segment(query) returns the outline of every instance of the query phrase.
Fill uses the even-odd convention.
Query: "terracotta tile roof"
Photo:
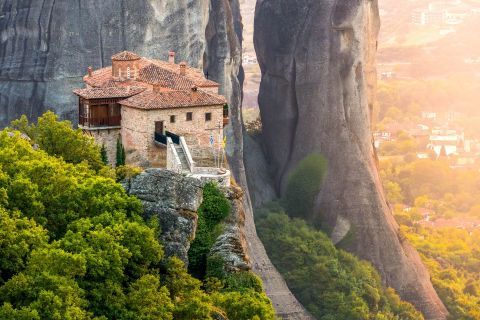
[[[186,74],[185,76],[197,86],[200,87],[218,87],[219,84],[211,80],[205,78],[205,76],[202,70],[187,65],[186,70]],[[165,69],[178,74],[180,73],[180,68],[179,64],[173,64],[166,61],[151,59],[150,61],[155,64]],[[147,61],[148,59],[143,58]]]
[[[98,87],[104,86],[104,84],[113,80],[112,73],[112,69],[111,67],[107,67],[105,68],[104,68],[93,71],[92,76],[86,75],[83,79],[87,84],[91,86]]]
[[[139,77],[135,80],[131,79],[114,79],[112,72],[112,66],[93,71],[92,76],[85,75],[84,79],[85,83],[90,86],[95,88],[116,87],[126,86],[149,87],[152,85],[157,85],[174,90],[190,90],[194,85],[200,88],[219,87],[219,84],[211,80],[206,79],[202,70],[187,66],[185,75],[180,75],[180,68],[179,64],[173,64],[165,61],[142,58],[131,52],[125,51],[113,56],[112,59],[122,60],[135,59],[139,59],[138,63],[139,69],[138,73]]]
[[[169,91],[165,92],[151,91],[147,91],[118,102],[122,105],[134,108],[148,110],[173,108],[192,107],[205,106],[222,105],[226,103],[225,97],[200,91],[193,92],[192,90],[182,90],[180,91]]]
[[[168,88],[179,90],[188,90],[194,86],[195,86],[195,83],[191,81],[186,77],[175,73],[168,70],[157,65],[153,63],[141,69],[139,73],[139,80],[146,83],[154,85],[159,85],[163,87]]]
[[[112,60],[119,61],[128,61],[137,60],[141,59],[141,57],[134,53],[129,51],[124,51],[122,52],[121,52],[112,56]]]
[[[147,89],[143,87],[105,87],[103,88],[93,88],[79,89],[72,91],[77,95],[83,98],[88,99],[94,99],[117,98],[127,98],[139,94]]]
[[[113,79],[111,66],[94,71],[91,77],[87,75],[83,78],[84,82],[89,85],[93,87],[101,87],[122,86],[146,86],[139,81],[137,81],[132,79],[128,79],[121,81]]]

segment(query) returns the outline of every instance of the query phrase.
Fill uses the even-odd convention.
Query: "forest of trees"
[[[256,222],[257,230],[270,258],[285,279],[289,287],[302,304],[318,319],[323,320],[346,319],[357,320],[389,320],[400,319],[404,320],[423,319],[422,315],[410,304],[402,301],[392,288],[383,288],[380,277],[373,266],[336,247],[325,233],[320,230],[321,222],[312,214],[315,198],[319,191],[328,166],[326,159],[321,154],[311,154],[301,161],[290,175],[287,184],[287,196],[262,208],[256,212]]]
[[[73,130],[69,122],[59,122],[54,114],[48,113],[39,119],[37,125],[30,124],[23,118],[13,123],[11,128],[0,131],[0,319],[10,320],[63,319],[218,319],[224,317],[232,319],[274,319],[274,309],[264,293],[259,278],[242,274],[199,280],[190,275],[182,262],[176,258],[165,259],[162,244],[158,241],[159,225],[155,219],[146,221],[142,218],[142,207],[139,200],[126,194],[121,185],[115,182],[115,172],[103,164],[100,147],[96,146],[91,138],[84,136],[80,130]],[[203,211],[215,212],[215,202],[205,204]]]
[[[425,218],[419,213],[426,209],[431,211],[429,219],[461,217],[466,218],[480,218],[480,200],[478,196],[480,189],[480,173],[474,169],[463,170],[453,169],[449,166],[448,161],[424,159],[406,162],[401,158],[393,160],[386,160],[381,162],[381,175],[387,197],[394,211],[395,218],[401,225],[401,231],[419,251],[432,276],[432,281],[440,297],[447,307],[451,315],[450,319],[461,320],[480,320],[480,230],[472,231],[451,227],[433,228],[424,227],[419,223]],[[405,205],[411,206],[408,212],[404,210]]]
[[[401,205],[396,211],[397,215],[404,204],[414,208],[422,208],[429,209],[436,214],[430,218],[452,217],[464,215],[480,218],[480,199],[478,195],[480,191],[480,172],[476,169],[452,169],[447,160],[418,159],[408,162],[401,158],[397,158],[381,161],[380,172],[387,197],[392,206]],[[411,215],[410,219],[415,221],[422,217]]]
[[[451,78],[424,80],[404,80],[380,81],[377,89],[374,117],[377,130],[383,130],[391,124],[397,123],[404,128],[422,121],[421,116],[422,111],[432,111],[440,113],[444,112],[453,111],[459,113],[459,117],[451,124],[458,125],[465,129],[465,133],[470,136],[480,137],[480,130],[478,124],[480,120],[480,113],[476,103],[480,100],[480,84],[475,79],[464,76]]]
[[[480,320],[480,230],[472,232],[455,228],[442,228],[436,229],[426,228],[416,225],[412,227],[402,226],[402,231],[420,253],[431,274],[433,284],[440,297],[447,307],[450,313],[450,320]]]
[[[334,320],[338,319],[361,320],[414,320],[423,319],[422,315],[411,305],[401,300],[392,288],[383,288],[380,277],[374,268],[368,262],[363,261],[344,251],[336,248],[326,234],[310,226],[302,219],[290,219],[277,204],[263,209],[257,221],[257,227],[259,235],[272,261],[284,277],[289,287],[302,304],[319,320]]]

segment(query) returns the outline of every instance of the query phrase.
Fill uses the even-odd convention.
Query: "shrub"
[[[287,213],[292,217],[307,218],[311,216],[314,204],[315,198],[320,190],[323,180],[327,170],[327,161],[323,156],[316,154],[312,154],[302,160],[291,174],[288,180],[286,191],[283,202]]]
[[[125,165],[126,161],[126,156],[124,147],[120,138],[121,137],[117,138],[116,151],[116,167],[123,166]]]
[[[192,274],[201,279],[205,277],[207,270],[207,257],[216,239],[221,234],[221,222],[229,215],[231,207],[230,203],[220,189],[213,183],[209,183],[204,186],[203,193],[203,201],[198,211],[198,221],[197,225],[196,236],[190,247],[189,254],[189,270]]]
[[[142,173],[142,169],[138,167],[127,165],[123,165],[115,168],[116,178],[117,183],[126,179],[131,179],[138,175]]]

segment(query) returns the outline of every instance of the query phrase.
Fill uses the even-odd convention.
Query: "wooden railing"
[[[85,127],[107,127],[120,126],[121,124],[121,116],[113,116],[100,118],[90,117],[80,116],[79,119],[79,124]]]

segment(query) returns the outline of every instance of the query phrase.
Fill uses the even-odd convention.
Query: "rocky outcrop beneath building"
[[[374,60],[379,22],[377,0],[323,0],[319,1],[301,0],[258,0],[255,21],[255,44],[262,75],[259,99],[267,159],[273,174],[275,191],[280,195],[284,192],[288,176],[300,161],[310,154],[319,153],[325,156],[329,162],[328,172],[316,201],[317,205],[311,219],[321,220],[326,230],[331,231],[333,239],[337,244],[347,235],[352,240],[341,243],[350,251],[374,264],[386,284],[395,288],[405,300],[410,301],[430,319],[446,319],[447,313],[431,284],[429,275],[418,254],[408,243],[399,237],[398,227],[386,202],[378,174],[376,156],[372,141],[370,123],[376,77]]]
[[[145,219],[156,218],[159,220],[161,232],[160,240],[162,241],[164,248],[166,257],[177,256],[188,264],[188,252],[191,242],[195,237],[198,217],[197,211],[203,200],[203,194],[201,182],[193,178],[189,178],[171,171],[159,169],[147,169],[145,172],[123,183],[128,193],[135,196],[141,200],[144,210],[144,215]]]

